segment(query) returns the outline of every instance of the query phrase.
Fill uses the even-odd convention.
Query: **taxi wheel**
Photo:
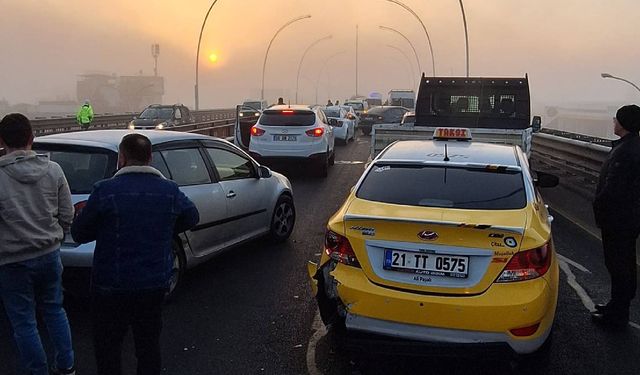
[[[165,300],[169,301],[174,298],[178,289],[181,284],[186,266],[186,261],[184,253],[180,244],[176,241],[174,241],[172,246],[173,250],[174,259],[172,267],[172,271],[170,280],[169,284],[169,288],[165,296]]]
[[[294,228],[296,215],[293,200],[289,195],[281,195],[275,206],[272,217],[270,235],[272,242],[279,243],[286,241],[290,236]]]

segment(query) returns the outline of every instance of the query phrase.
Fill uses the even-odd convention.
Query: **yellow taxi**
[[[319,264],[309,263],[308,269],[323,321],[328,325],[346,327],[346,331],[439,344],[469,346],[501,346],[518,355],[537,352],[550,336],[557,304],[559,271],[551,233],[551,217],[536,188],[557,186],[557,176],[540,173],[533,177],[526,156],[518,146],[470,142],[470,129],[436,129],[434,140],[396,142],[384,149],[369,165],[342,206],[328,222],[323,253]]]

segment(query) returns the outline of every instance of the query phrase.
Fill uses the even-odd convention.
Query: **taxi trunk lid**
[[[488,211],[484,210],[444,210],[432,207],[415,207],[375,203],[355,199],[344,218],[345,232],[366,276],[375,284],[401,290],[450,295],[473,295],[482,293],[496,280],[512,256],[519,250],[527,220],[526,209]]]

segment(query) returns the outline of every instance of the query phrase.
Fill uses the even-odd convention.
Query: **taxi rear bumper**
[[[345,309],[341,313],[349,330],[409,340],[416,340],[429,343],[507,345],[517,354],[530,354],[540,348],[549,336],[555,315],[557,289],[551,288],[546,277],[517,283],[494,284],[481,295],[467,296],[438,296],[395,290],[374,284],[368,280],[360,269],[338,264],[330,274],[330,283],[325,280],[324,285],[335,285],[335,292],[340,306]],[[531,336],[514,336],[509,330],[537,325],[538,329]],[[557,267],[544,276],[551,279],[557,276]]]

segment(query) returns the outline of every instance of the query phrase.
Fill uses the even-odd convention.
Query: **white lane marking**
[[[586,273],[592,273],[587,268],[580,264],[576,262],[557,253],[557,255],[560,260],[565,262]]]
[[[558,260],[560,269],[566,274],[568,283],[576,292],[582,301],[587,310],[591,311],[595,311],[595,305],[593,301],[586,291],[577,281],[575,276],[571,270],[569,264],[576,266],[576,268],[586,270],[586,268],[582,266],[578,263],[558,254],[559,255]],[[634,328],[640,330],[640,325],[634,322],[629,321],[628,325]],[[589,272],[588,270],[585,272]]]
[[[315,315],[312,325],[312,329],[315,331],[309,341],[307,349],[306,358],[308,374],[313,375],[322,375],[323,373],[317,368],[316,363],[316,348],[318,341],[328,333],[325,326],[321,320],[319,311]]]
[[[363,164],[366,162],[360,161],[345,161],[339,160],[334,162],[336,163],[334,164],[339,165],[358,165]]]
[[[559,259],[559,266],[562,271],[566,274],[568,283],[576,292],[582,301],[583,305],[590,311],[594,311],[595,305],[593,301],[586,291],[577,281],[575,276],[571,270],[568,263],[566,261]]]

